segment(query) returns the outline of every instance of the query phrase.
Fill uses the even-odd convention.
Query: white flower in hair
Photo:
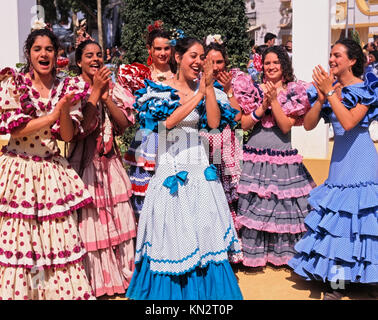
[[[213,35],[208,35],[206,39],[206,44],[207,46],[214,42],[220,44],[220,45],[224,43],[223,42],[221,38],[221,35],[217,34]]]
[[[46,23],[45,23],[43,18],[39,18],[41,19],[36,19],[33,24],[32,28],[33,32],[34,30],[38,30],[46,28]]]

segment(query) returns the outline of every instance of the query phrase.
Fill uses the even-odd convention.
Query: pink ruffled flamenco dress
[[[88,130],[76,138],[74,143],[70,144],[68,159],[85,183],[94,200],[93,205],[82,209],[79,221],[79,229],[88,253],[84,263],[92,287],[96,296],[122,294],[126,292],[134,270],[134,244],[133,240],[136,236],[136,222],[130,199],[132,193],[130,181],[122,164],[122,160],[115,142],[115,135],[123,134],[107,110],[100,101],[97,106],[97,115],[93,119]],[[114,103],[120,108],[131,124],[135,122],[131,106],[134,101],[133,95],[116,83],[111,93]],[[87,85],[80,76],[77,80],[80,87]],[[86,99],[90,98],[88,92]]]
[[[75,171],[61,155],[57,143],[60,129],[59,120],[52,126],[47,126],[34,133],[17,138],[11,136],[8,145],[3,148],[0,160],[0,299],[9,300],[37,299],[42,300],[54,300],[95,299],[82,263],[86,251],[78,230],[76,210],[92,202],[92,197]],[[6,134],[31,120],[50,114],[59,99],[72,90],[76,91],[78,102],[71,110],[70,115],[79,131],[82,116],[80,101],[88,88],[79,89],[70,79],[55,82],[48,99],[43,99],[32,86],[32,81],[22,74],[8,68],[0,71],[0,134]]]

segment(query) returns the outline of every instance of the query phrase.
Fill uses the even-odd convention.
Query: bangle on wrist
[[[262,118],[262,117],[257,116],[254,110],[251,114],[252,119],[256,122],[260,121]]]

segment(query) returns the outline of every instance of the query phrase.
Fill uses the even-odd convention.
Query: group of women
[[[361,48],[353,40],[340,40],[332,47],[329,74],[320,65],[314,69],[312,85],[295,80],[290,60],[281,47],[275,46],[265,50],[262,56],[262,84],[254,83],[251,77],[237,69],[227,70],[227,56],[224,44],[219,37],[210,37],[206,44],[198,39],[182,36],[172,43],[170,34],[158,23],[148,29],[147,46],[149,52],[148,67],[136,63],[121,66],[117,83],[110,82],[110,72],[104,65],[102,47],[88,38],[76,48],[76,62],[81,75],[58,79],[54,70],[59,41],[49,29],[32,30],[24,46],[28,64],[21,73],[9,68],[0,71],[0,134],[9,133],[11,137],[0,158],[0,299],[92,299],[104,295],[124,294],[131,299],[180,299],[231,300],[243,298],[230,263],[242,262],[245,266],[288,265],[303,278],[331,283],[338,281],[374,284],[378,282],[378,240],[377,153],[368,132],[369,123],[377,118],[378,80],[372,74],[361,80],[364,62]],[[290,133],[292,126],[304,125],[306,130],[314,129],[321,117],[334,126],[335,142],[328,180],[317,189],[296,148],[292,149]],[[123,160],[114,139],[137,121],[140,127]],[[234,129],[239,121],[243,130],[252,130],[244,149]],[[57,144],[57,139],[70,142],[67,158],[62,156]],[[328,292],[325,299],[340,298],[340,292]],[[129,177],[122,164],[122,160],[129,165]]]

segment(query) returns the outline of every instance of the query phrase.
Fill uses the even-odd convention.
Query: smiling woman
[[[68,158],[70,163],[82,178],[94,200],[93,206],[82,209],[79,219],[79,229],[88,253],[84,261],[84,265],[89,279],[96,296],[120,294],[125,292],[130,282],[134,267],[134,250],[133,239],[136,234],[135,217],[130,203],[131,189],[131,183],[123,167],[119,152],[114,140],[116,135],[122,135],[127,127],[132,125],[135,121],[132,110],[133,96],[119,84],[113,84],[110,79],[110,70],[105,66],[101,48],[98,43],[92,40],[86,40],[79,45],[76,51],[76,62],[81,71],[80,76],[73,79],[80,88],[89,87],[88,93],[84,98],[83,119],[82,123],[83,131],[76,136],[70,147]]]
[[[92,198],[79,177],[64,158],[60,156],[57,139],[71,140],[74,133],[81,130],[80,121],[82,117],[81,101],[88,87],[81,89],[70,79],[61,80],[56,79],[54,70],[59,41],[52,32],[46,29],[34,30],[28,37],[25,44],[25,55],[28,60],[23,74],[8,68],[0,71],[0,134],[10,133],[11,137],[0,158],[0,243],[0,298],[5,300],[10,299],[47,299],[51,300],[68,299],[87,299],[94,297],[81,262],[86,252],[79,235],[77,221],[77,210],[92,202]]]

